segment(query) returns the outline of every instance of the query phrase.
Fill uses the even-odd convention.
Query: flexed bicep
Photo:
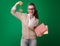
[[[11,10],[11,14],[18,18],[19,19],[21,19],[22,15],[22,13],[16,11],[16,8],[19,3],[18,1],[12,8]]]

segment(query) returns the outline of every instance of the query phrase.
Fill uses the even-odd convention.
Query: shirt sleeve
[[[18,19],[22,19],[22,15],[24,15],[20,12],[17,12],[16,10],[16,6],[17,5],[13,6],[11,10],[11,14],[18,18]]]

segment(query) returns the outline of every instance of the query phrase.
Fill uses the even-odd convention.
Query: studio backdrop
[[[21,0],[23,1],[23,5],[22,8],[24,13],[27,13],[27,7],[29,3],[29,2],[33,2],[35,5],[38,12],[39,19],[39,23],[43,23],[47,25],[48,25],[48,30],[49,34],[48,35],[44,35],[41,37],[37,37],[37,46],[56,46],[60,45],[60,28],[59,30],[60,26],[60,1],[58,0]],[[20,20],[15,17],[11,14],[11,9],[16,2],[21,1],[19,0],[0,0],[0,46],[20,46],[20,42],[22,33],[22,25],[20,24],[22,24]],[[17,9],[18,12],[20,7],[20,6],[18,4]]]

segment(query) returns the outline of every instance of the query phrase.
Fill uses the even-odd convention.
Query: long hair
[[[38,13],[34,3],[30,2],[32,3],[27,4],[29,5],[33,5],[35,10],[34,11],[34,15],[38,20]]]

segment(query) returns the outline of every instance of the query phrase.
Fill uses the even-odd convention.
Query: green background
[[[48,25],[49,29],[49,34],[47,35],[45,35],[41,37],[37,37],[37,46],[60,46],[60,1],[58,0],[22,0],[24,3],[23,7],[21,8],[23,8],[23,12],[26,13],[27,11],[27,6],[29,2],[33,2],[35,4],[38,11],[39,17],[39,23],[44,23]],[[0,0],[0,46],[20,46],[21,32],[22,28],[21,27],[21,21],[19,20],[10,13],[10,11],[13,5],[18,1],[20,0]],[[18,9],[19,11],[19,7],[18,5]]]

